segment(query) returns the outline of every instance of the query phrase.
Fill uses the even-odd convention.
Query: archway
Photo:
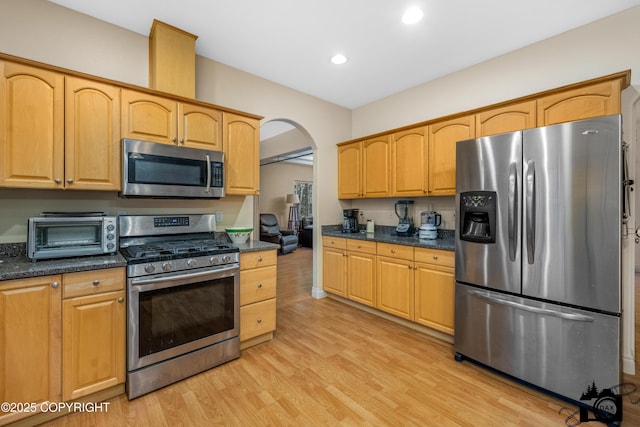
[[[275,213],[281,226],[288,224],[289,207],[286,203],[286,195],[294,192],[294,187],[301,187],[317,189],[317,174],[315,158],[317,151],[317,147],[310,134],[303,126],[291,119],[278,118],[265,121],[261,126],[260,155],[261,175],[260,194],[254,202],[254,229],[259,231],[259,212],[270,212]],[[321,246],[318,240],[320,233],[315,227],[311,231],[307,230],[301,243],[311,245],[313,252],[312,274],[313,278],[312,296],[317,297],[325,296],[319,289],[317,269],[318,250]],[[302,211],[307,222],[318,217],[317,206],[318,192],[311,190],[310,212]]]

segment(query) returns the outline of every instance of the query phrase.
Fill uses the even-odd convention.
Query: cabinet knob
[[[174,143],[178,140],[176,139],[178,138],[175,137],[171,138],[172,142],[174,142]]]
[[[258,283],[257,288],[261,289],[263,287],[262,283]]]
[[[184,144],[185,140],[186,139],[182,138],[180,139],[180,143]]]
[[[60,178],[55,178],[54,181],[56,184],[60,184],[62,182]]]
[[[71,178],[68,178],[67,181],[67,183],[71,184],[75,181]]]
[[[53,288],[57,288],[59,286],[59,282],[55,281],[51,283],[51,287]]]
[[[100,281],[98,280],[93,280],[92,284],[95,286],[99,285],[100,283]]]
[[[391,253],[394,254],[396,253],[396,250],[395,249],[391,249]]]
[[[117,301],[119,302],[117,303],[122,303],[124,302],[124,298],[123,297],[119,297]]]
[[[261,318],[257,318],[257,323],[261,324],[260,323],[262,322],[262,319]]]
[[[438,256],[437,255],[433,255],[433,259],[436,260],[438,259]]]
[[[257,262],[262,262],[263,260],[261,256],[259,256],[257,260],[259,261]]]

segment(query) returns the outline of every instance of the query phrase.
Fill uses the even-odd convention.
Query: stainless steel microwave
[[[224,154],[219,151],[207,150],[127,139],[123,139],[123,177],[121,197],[178,198],[216,199],[224,197]]]
[[[84,256],[116,253],[118,247],[117,218],[113,216],[105,216],[98,213],[46,213],[39,217],[33,217],[28,219],[27,256],[33,261],[45,259]]]

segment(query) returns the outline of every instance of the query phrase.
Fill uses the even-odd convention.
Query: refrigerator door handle
[[[535,162],[531,159],[527,164],[527,169],[526,184],[527,188],[526,195],[526,225],[527,247],[527,258],[529,264],[534,264],[535,240],[535,200]]]
[[[565,313],[543,308],[535,307],[501,298],[496,296],[493,296],[485,292],[477,290],[471,290],[467,292],[471,295],[481,299],[517,309],[527,311],[538,314],[560,318],[566,320],[586,322],[594,322],[594,317],[576,313]]]
[[[517,215],[518,192],[517,167],[516,163],[511,163],[509,169],[508,200],[508,230],[509,252],[509,258],[512,262],[516,260],[517,243],[517,235],[516,231],[518,226]]]

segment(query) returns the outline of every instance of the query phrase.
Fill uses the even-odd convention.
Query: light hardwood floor
[[[356,426],[367,425],[390,426],[565,426],[569,415],[576,407],[470,363],[453,361],[453,346],[327,298],[318,300],[311,299],[311,249],[300,248],[293,253],[278,258],[277,331],[273,340],[244,351],[239,359],[132,401],[123,396],[112,399],[108,413],[76,413],[51,422],[49,426],[318,426]],[[640,398],[640,392],[624,399],[624,425],[640,425],[640,405],[630,401]],[[640,376],[627,376],[624,380],[639,384]],[[578,425],[575,417],[569,424]],[[595,422],[585,425],[603,425]]]

